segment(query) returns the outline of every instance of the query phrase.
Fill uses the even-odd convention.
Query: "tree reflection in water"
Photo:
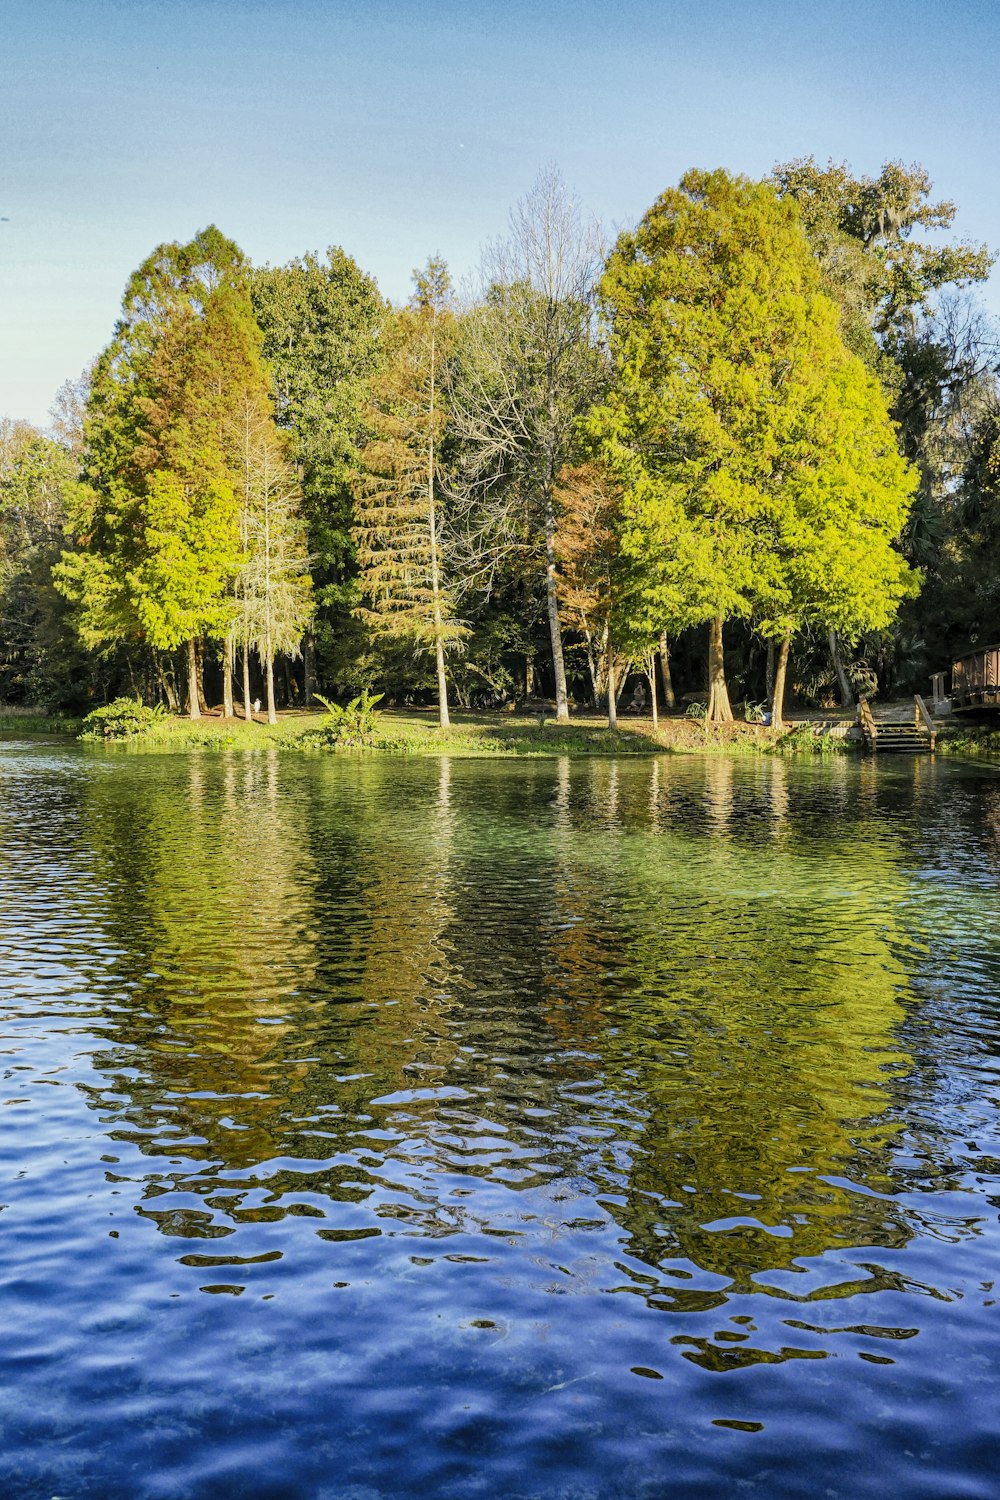
[[[891,1198],[896,1089],[912,1065],[898,1038],[910,997],[900,956],[910,942],[893,915],[907,888],[890,822],[872,817],[863,772],[837,764],[810,792],[809,775],[780,761],[524,762],[515,767],[369,762],[292,766],[273,755],[157,761],[154,774],[96,778],[85,787],[84,824],[102,894],[103,922],[127,996],[109,1019],[93,1102],[149,1164],[136,1184],[138,1211],[164,1232],[185,1239],[227,1238],[243,1225],[305,1217],[327,1241],[360,1236],[484,1234],[507,1241],[592,1237],[613,1280],[663,1309],[706,1311],[761,1289],[788,1298],[817,1296],[817,1260],[852,1245],[901,1246],[908,1223]],[[706,1360],[746,1358],[714,1341],[701,1348]],[[843,1290],[820,1276],[819,1294]]]

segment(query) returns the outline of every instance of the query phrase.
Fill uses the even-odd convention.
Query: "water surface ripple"
[[[997,1495],[1000,1001],[1000,775],[957,764],[698,760],[513,762],[291,759],[275,755],[125,756],[8,742],[0,748],[0,1493],[8,1500],[375,1500],[379,1497],[805,1497],[982,1500]]]

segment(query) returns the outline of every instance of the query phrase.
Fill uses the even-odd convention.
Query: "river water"
[[[9,742],[0,748],[0,1489],[5,1500],[371,1500],[401,1497],[808,1497],[964,1500],[998,1494],[1000,1355],[1000,774],[956,763],[696,759],[503,762],[225,754],[164,757]]]

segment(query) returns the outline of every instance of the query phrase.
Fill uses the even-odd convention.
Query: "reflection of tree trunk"
[[[772,703],[772,726],[780,730],[784,728],[783,707],[790,646],[790,635],[786,633],[781,641],[776,664],[774,688]]]
[[[307,707],[313,704],[315,691],[317,686],[316,672],[315,639],[314,633],[310,630],[304,634],[302,645],[304,685],[304,700]]]
[[[615,674],[614,654],[613,649],[609,648],[608,655],[608,724],[609,730],[617,730],[617,694]]]
[[[707,719],[711,722],[729,722],[733,717],[725,676],[723,634],[723,618],[714,616],[709,625],[708,696]]]
[[[223,711],[226,718],[234,718],[233,689],[233,665],[234,647],[233,634],[231,630],[226,636],[223,646]]]
[[[191,719],[197,719],[201,717],[200,699],[198,683],[198,671],[197,652],[195,640],[191,638],[187,643],[188,702],[188,712]]]
[[[547,605],[554,673],[557,710],[557,721],[569,722],[568,700],[556,584],[555,519],[551,488],[546,492],[545,503],[546,580]]]
[[[772,637],[767,640],[766,665],[766,698],[769,705],[773,704],[775,676],[775,643]]]
[[[664,706],[668,711],[676,708],[676,700],[672,680],[670,661],[670,643],[666,632],[662,632],[659,637],[660,671],[664,702]]]
[[[828,639],[831,658],[838,680],[841,704],[846,710],[855,707],[855,701],[844,666],[837,632],[831,628],[828,632]]]

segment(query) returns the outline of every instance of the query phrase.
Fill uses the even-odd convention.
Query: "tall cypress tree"
[[[77,545],[56,570],[60,588],[77,603],[82,639],[95,648],[126,639],[144,640],[154,651],[172,651],[187,641],[190,716],[198,717],[197,638],[224,639],[232,620],[231,585],[241,563],[238,520],[236,414],[246,399],[267,400],[268,379],[250,299],[247,262],[238,247],[211,225],[187,244],[161,244],[130,278],[114,336],[95,366],[85,422],[84,478],[71,499],[70,531]]]
[[[365,602],[359,612],[375,635],[393,638],[434,654],[441,726],[450,723],[444,652],[468,632],[453,619],[453,599],[445,581],[442,557],[439,482],[439,450],[446,419],[441,374],[453,319],[449,310],[450,284],[444,263],[433,259],[415,277],[415,292],[410,307],[396,315],[387,370],[375,383],[367,421],[374,435],[361,451],[357,488],[355,532],[360,570],[359,582]]]
[[[366,427],[371,381],[385,365],[385,325],[390,311],[376,285],[340,247],[331,247],[324,258],[309,254],[284,266],[255,268],[251,276],[254,307],[264,335],[264,352],[275,381],[277,423],[290,437],[288,456],[298,467],[316,610],[302,641],[306,699],[310,699],[318,677],[327,685],[343,680],[361,646],[359,625],[351,613],[357,601],[353,485],[359,447],[371,436]]]
[[[900,453],[879,384],[843,345],[835,304],[821,291],[820,274],[792,202],[778,199],[773,187],[718,172],[691,172],[652,206],[635,232],[621,235],[601,285],[617,375],[611,393],[589,424],[599,452],[625,486],[625,549],[653,572],[647,598],[663,593],[663,623],[709,623],[709,714],[714,720],[732,717],[723,667],[723,625],[728,616],[756,617],[764,633],[783,641],[806,619],[851,631],[888,621],[914,580],[893,545],[905,521],[915,480]]]

